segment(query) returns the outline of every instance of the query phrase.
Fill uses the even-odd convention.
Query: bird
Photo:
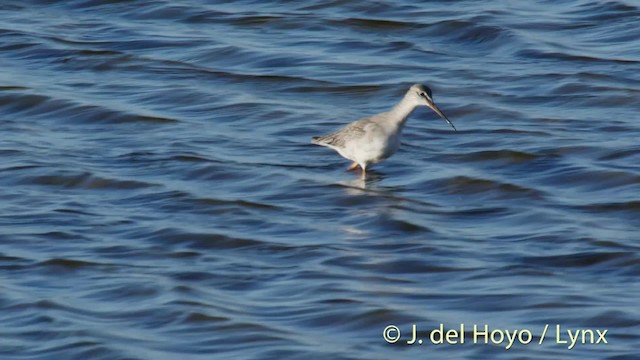
[[[359,166],[362,170],[362,176],[366,177],[366,171],[369,165],[378,163],[392,156],[399,148],[402,131],[409,117],[418,106],[425,106],[431,109],[452,127],[454,131],[457,131],[454,125],[438,107],[434,102],[431,89],[427,86],[420,84],[414,84],[408,90],[401,101],[388,111],[355,121],[332,133],[326,135],[312,137],[312,144],[328,147],[336,151],[343,157],[353,162],[346,170],[355,170]]]

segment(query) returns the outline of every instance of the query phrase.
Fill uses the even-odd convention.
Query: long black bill
[[[452,123],[437,106],[433,101],[431,101],[427,100],[427,106],[429,107],[435,112],[449,124],[454,130],[454,131],[458,131]]]

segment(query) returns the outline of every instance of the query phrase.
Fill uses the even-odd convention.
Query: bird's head
[[[432,96],[432,92],[430,88],[421,84],[415,84],[408,90],[407,95],[419,106],[426,106],[433,110],[437,114],[450,125],[453,129],[457,131],[455,127],[438,107],[433,100]]]

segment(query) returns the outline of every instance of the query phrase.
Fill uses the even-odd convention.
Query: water
[[[323,1],[124,1],[80,0],[55,2],[7,0],[0,5],[0,351],[2,359],[373,359],[433,357],[460,358],[636,358],[640,340],[640,246],[640,123],[640,8],[635,1],[511,1],[507,2]],[[401,149],[394,157],[372,169],[366,181],[344,170],[349,163],[330,150],[309,144],[310,137],[332,131],[343,124],[390,108],[415,81],[430,85],[437,103],[458,128],[457,134],[428,109],[417,110],[407,124]],[[473,324],[494,329],[531,330],[531,344],[472,344]],[[578,344],[571,350],[555,341],[556,323],[564,329],[607,329],[606,344]],[[426,341],[441,322],[447,330],[465,325],[466,344],[436,346]],[[393,323],[402,330],[401,340],[392,345],[385,343],[382,330]],[[414,323],[425,344],[406,345]],[[543,345],[538,344],[545,323],[551,326]]]

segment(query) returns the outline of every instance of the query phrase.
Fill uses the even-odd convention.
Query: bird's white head
[[[415,103],[416,106],[426,106],[433,110],[437,114],[451,126],[455,130],[456,130],[455,126],[451,122],[437,106],[433,100],[432,96],[432,92],[430,88],[421,84],[414,84],[409,90],[405,96]]]

